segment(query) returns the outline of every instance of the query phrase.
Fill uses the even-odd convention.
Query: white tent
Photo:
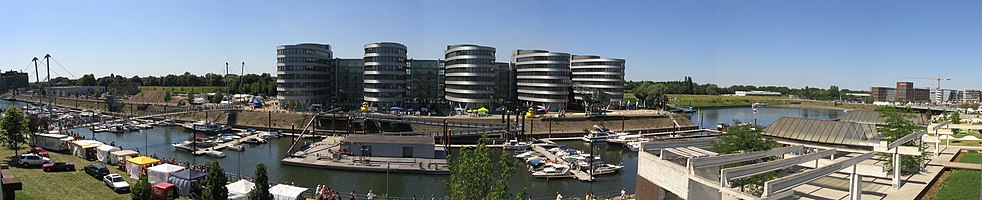
[[[304,199],[303,193],[309,189],[305,188],[292,186],[289,185],[279,184],[270,188],[270,192],[273,196],[275,200],[300,200]]]
[[[255,185],[255,184],[249,181],[243,179],[233,183],[226,185],[229,193],[229,200],[244,200],[248,198],[248,193],[251,192]]]
[[[180,166],[169,164],[161,164],[147,169],[148,179],[151,184],[155,184],[163,182],[167,182],[170,175],[170,173],[180,171],[186,169]]]
[[[109,161],[105,163],[107,163],[111,165],[120,165],[125,163],[124,161],[127,159],[138,156],[139,154],[138,152],[131,150],[120,150],[118,151],[110,152]]]
[[[104,145],[97,147],[97,160],[104,163],[111,163],[111,159],[110,153],[121,150],[120,149],[120,148],[108,145]]]

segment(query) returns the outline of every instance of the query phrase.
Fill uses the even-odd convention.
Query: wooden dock
[[[555,161],[560,164],[570,166],[570,164],[561,158],[550,152],[543,147],[538,145],[534,145],[532,149],[537,152],[543,155],[547,158]],[[593,181],[592,176],[583,171],[570,169],[573,175],[573,177],[581,181]]]
[[[250,135],[224,143],[218,144],[216,146],[205,148],[199,149],[194,152],[191,153],[194,155],[203,155],[206,151],[211,150],[217,150],[224,149],[230,146],[241,144],[243,140],[244,141],[250,138],[255,138],[260,136],[259,132],[255,132],[257,133]]]

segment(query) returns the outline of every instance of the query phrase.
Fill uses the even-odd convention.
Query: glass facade
[[[312,104],[322,104],[329,103],[328,97],[334,92],[332,88],[336,88],[336,78],[332,72],[335,70],[332,60],[333,54],[329,45],[321,44],[304,43],[295,45],[282,45],[277,47],[277,89],[279,106],[284,109],[303,110],[307,108]]]
[[[452,107],[471,109],[469,108],[490,107],[495,101],[495,48],[484,46],[465,44],[459,44],[457,45],[448,45],[445,52],[446,60],[446,77],[445,98],[450,102]]]
[[[397,43],[383,42],[378,43],[372,43],[364,45],[364,87],[363,92],[364,100],[372,106],[377,108],[386,109],[392,106],[402,106],[406,96],[407,65],[406,46]]]
[[[570,55],[565,53],[559,53],[540,50],[515,50],[512,55],[512,59],[516,73],[516,88],[519,100],[527,106],[532,106],[542,109],[553,111],[564,109],[569,100],[569,95],[571,86],[570,73]]]

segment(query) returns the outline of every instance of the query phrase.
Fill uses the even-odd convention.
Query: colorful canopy
[[[138,157],[127,159],[127,163],[128,162],[138,165],[147,165],[159,163],[160,161],[156,159],[145,156],[141,156],[139,157]]]

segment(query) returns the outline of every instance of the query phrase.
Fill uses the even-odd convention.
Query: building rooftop
[[[787,139],[828,144],[859,146],[870,146],[877,145],[880,141],[880,137],[875,124],[870,124],[850,122],[810,119],[800,118],[782,117],[770,125],[765,129],[764,134],[769,136]]]
[[[352,134],[344,138],[341,142],[346,143],[375,143],[398,144],[429,144],[431,145],[435,143],[434,137],[416,136],[398,136],[376,135],[362,135]]]

